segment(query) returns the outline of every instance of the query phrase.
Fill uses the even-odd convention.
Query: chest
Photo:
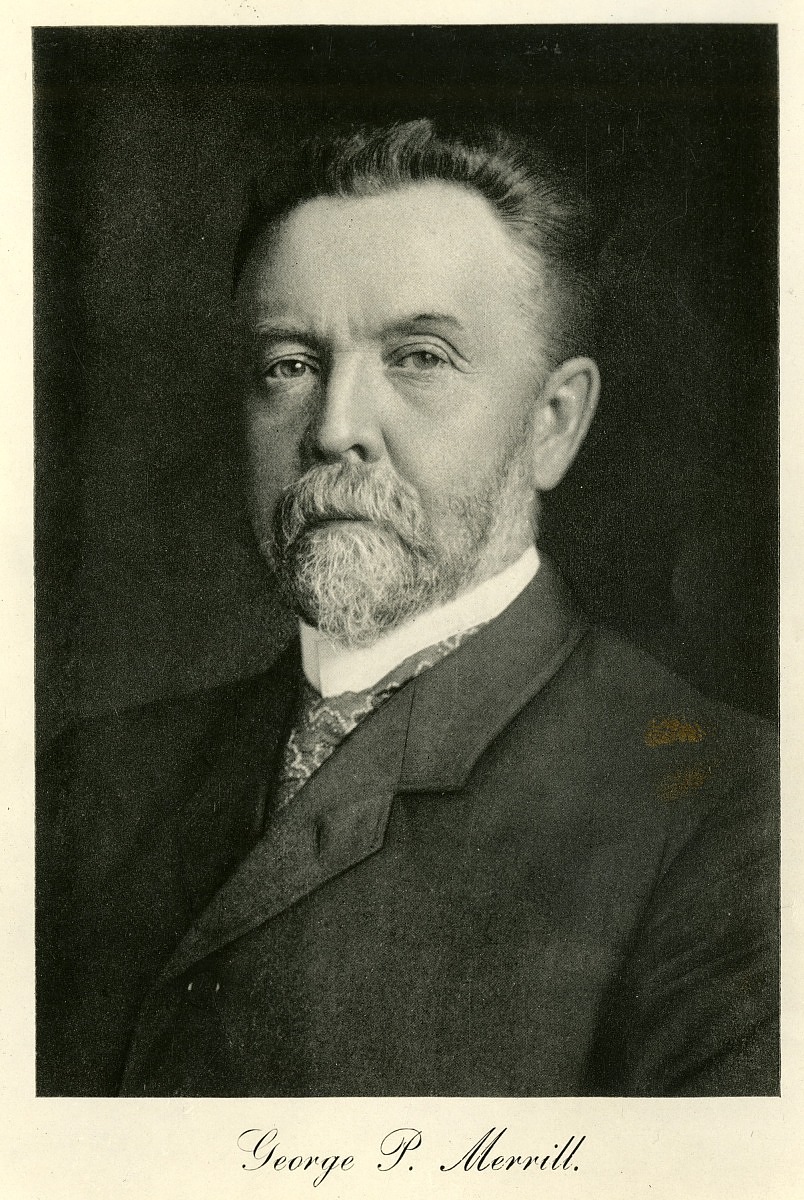
[[[656,864],[650,853],[635,855],[629,843],[600,845],[585,839],[569,818],[544,829],[537,820],[523,827],[521,806],[481,791],[449,797],[406,796],[395,799],[382,848],[259,926],[208,955],[152,996],[142,1013],[124,1087],[131,1093],[240,1095],[459,1094],[571,1094],[581,1089],[601,999],[618,965]]]

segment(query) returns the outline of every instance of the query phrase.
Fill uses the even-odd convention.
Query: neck
[[[479,557],[478,562],[470,580],[452,599],[456,599],[494,578],[501,575],[521,559],[530,548],[535,548],[534,530],[529,526],[526,528],[510,529],[503,537],[495,539],[493,546],[489,545]]]
[[[345,646],[325,637],[308,625],[301,623],[302,658],[305,675],[313,687],[326,696],[337,695],[344,691],[359,691],[371,686],[412,654],[491,620],[504,610],[528,584],[538,569],[540,559],[532,541],[511,563],[477,581],[447,602],[429,609],[384,633],[370,645],[356,648]]]

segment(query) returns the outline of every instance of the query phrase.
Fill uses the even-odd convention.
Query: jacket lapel
[[[583,635],[588,625],[550,561],[544,555],[535,578],[502,615],[474,635],[465,645],[414,681],[414,698],[399,791],[450,791],[462,787],[483,752],[520,710],[553,677]]]
[[[409,689],[402,689],[360,726],[317,771],[276,819],[222,887],[182,940],[158,982],[162,984],[188,969],[192,964],[278,914],[326,882],[381,848],[392,801],[398,786],[413,694]]]
[[[297,794],[220,889],[181,942],[159,980],[160,985],[188,969],[195,962],[255,928],[382,847],[394,794],[415,791],[445,792],[460,788],[488,745],[561,666],[587,628],[549,562],[543,559],[539,572],[527,588],[500,617],[471,637],[464,645],[396,693],[352,733]],[[222,781],[233,779],[231,765],[223,770],[219,764],[208,787],[220,791]],[[240,788],[251,775],[241,770],[237,777]]]
[[[224,711],[204,751],[199,767],[200,782],[177,811],[175,846],[176,862],[189,917],[197,912],[247,852],[262,831],[267,787],[271,781],[277,753],[292,714],[297,693],[300,666],[297,644],[288,647],[268,673],[239,689],[225,704]]]

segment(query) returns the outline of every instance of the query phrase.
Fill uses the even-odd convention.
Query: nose
[[[368,368],[355,356],[340,361],[334,360],[325,374],[316,411],[310,426],[307,439],[314,457],[327,462],[346,461],[369,463],[379,461],[383,452],[383,438],[377,417],[376,398],[376,380],[373,386]]]

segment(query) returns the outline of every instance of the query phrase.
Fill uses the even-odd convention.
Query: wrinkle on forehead
[[[318,197],[299,206],[260,239],[244,273],[241,290],[245,318],[253,330],[264,324],[302,328],[317,336],[336,341],[371,335],[373,330],[418,311],[450,314],[477,339],[494,342],[513,331],[505,325],[527,326],[532,341],[540,282],[532,256],[526,257],[483,196],[462,186],[434,181],[368,197]]]

